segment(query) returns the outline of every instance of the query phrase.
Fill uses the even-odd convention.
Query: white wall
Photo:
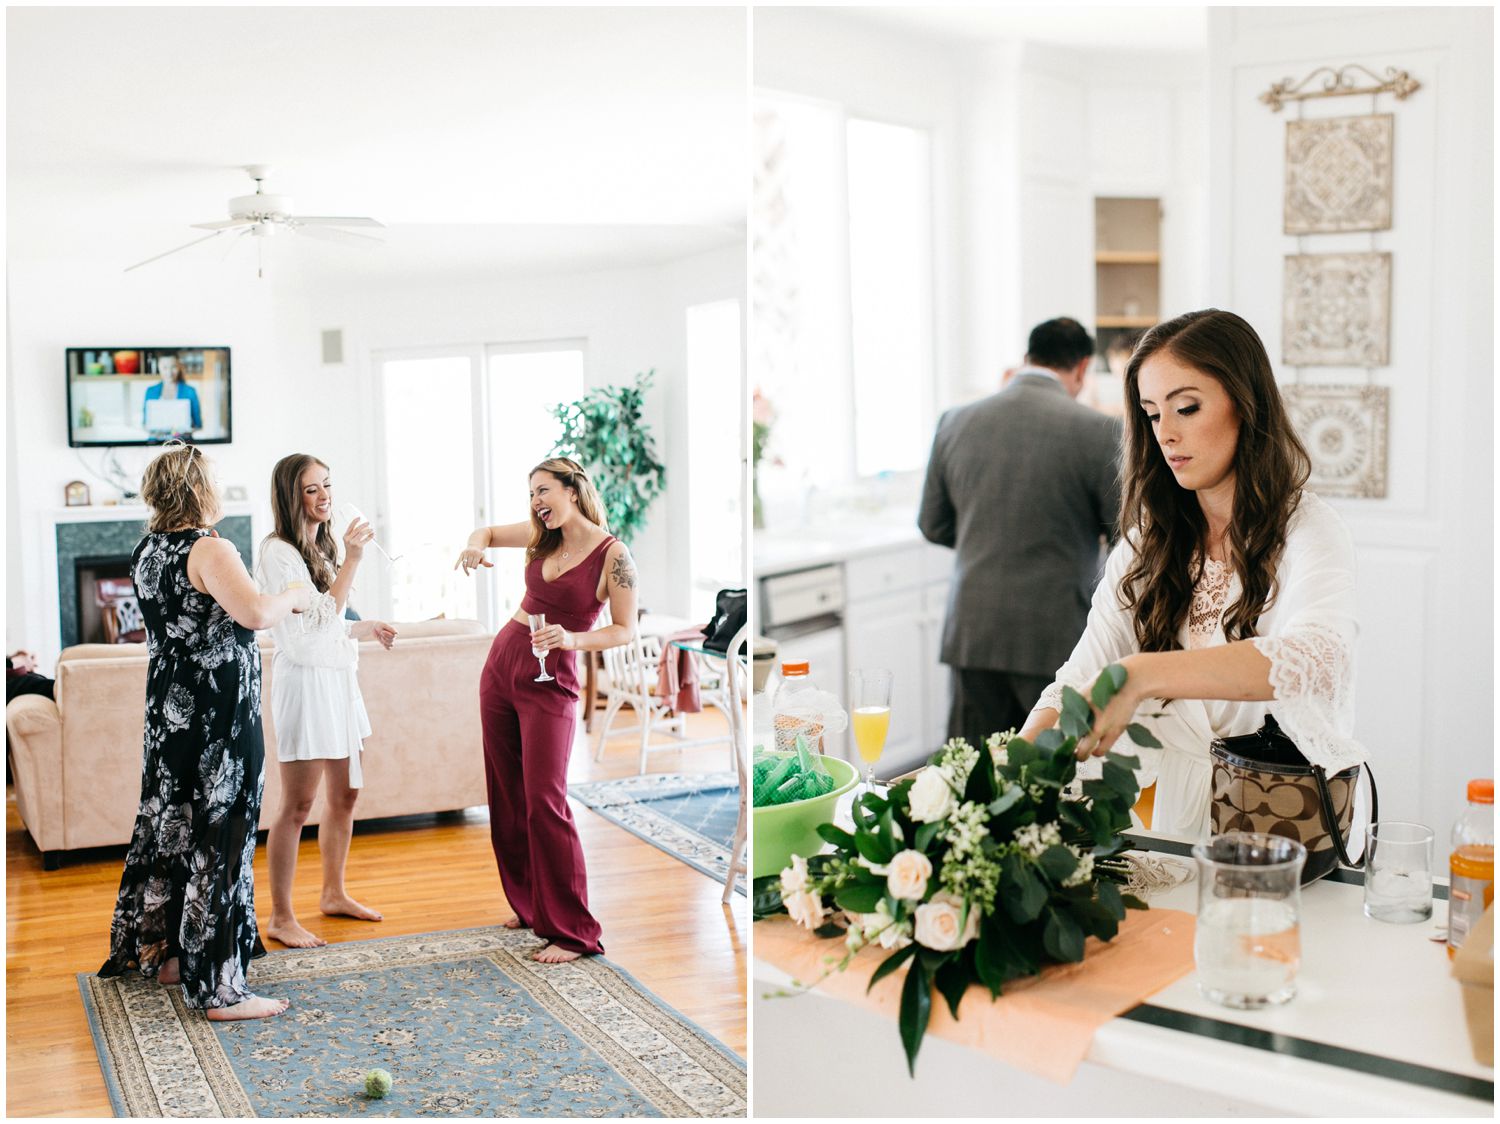
[[[687,613],[687,553],[669,549],[670,528],[689,521],[685,491],[670,484],[687,476],[684,410],[685,310],[690,304],[745,295],[743,248],[732,246],[663,264],[578,274],[422,286],[373,285],[299,277],[289,270],[259,283],[243,269],[215,270],[210,262],[162,263],[154,269],[123,276],[117,264],[72,260],[11,262],[9,293],[10,347],[7,575],[7,646],[35,648],[46,666],[55,658],[57,606],[43,597],[41,513],[62,506],[63,484],[78,477],[89,481],[96,504],[113,492],[87,472],[67,443],[63,350],[90,344],[227,344],[233,351],[234,442],[209,449],[224,485],[244,484],[253,505],[256,537],[269,530],[269,472],[277,457],[296,449],[313,451],[338,467],[348,495],[374,496],[378,447],[373,438],[370,352],[387,348],[575,337],[588,338],[588,377],[593,384],[621,382],[652,366],[659,372],[647,411],[670,482],[635,550],[642,576],[642,603],[662,612]],[[346,363],[335,368],[321,365],[319,331],[344,328]],[[120,460],[137,478],[151,451],[121,450]],[[104,450],[81,450],[85,462],[97,465]]]
[[[1383,818],[1413,818],[1437,828],[1442,852],[1451,821],[1463,805],[1465,780],[1493,773],[1494,392],[1493,317],[1493,16],[1488,8],[1236,8],[1210,10],[1212,207],[1211,274],[1214,303],[1244,315],[1260,331],[1284,382],[1295,376],[1280,369],[1282,256],[1295,253],[1372,248],[1393,253],[1391,363],[1374,371],[1310,368],[1300,372],[1303,382],[1372,382],[1390,388],[1389,493],[1385,499],[1333,501],[1355,536],[1358,551],[1361,618],[1356,731],[1369,750],[1381,789]],[[1394,220],[1386,233],[1295,238],[1281,235],[1284,123],[1299,113],[1295,104],[1275,114],[1256,99],[1276,79],[1299,79],[1320,65],[1407,69],[1423,87],[1404,103],[1383,95],[1378,110],[1395,114]],[[1369,96],[1306,102],[1305,117],[1370,113]]]

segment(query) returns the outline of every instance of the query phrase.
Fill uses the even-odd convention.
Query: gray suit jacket
[[[957,549],[956,568],[948,602],[941,657],[948,665],[1049,676],[1065,662],[1085,627],[1092,593],[1101,571],[1100,534],[1115,539],[1120,499],[1117,461],[1123,424],[1075,402],[1057,379],[1021,373],[1000,393],[942,415],[927,470],[919,518],[920,530],[929,541]]]

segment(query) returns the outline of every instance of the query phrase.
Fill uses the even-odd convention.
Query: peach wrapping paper
[[[960,1003],[960,1019],[955,1023],[941,994],[934,992],[928,1033],[979,1050],[1013,1066],[1061,1084],[1068,1084],[1089,1049],[1096,1029],[1193,970],[1194,916],[1183,911],[1129,911],[1116,937],[1108,943],[1089,937],[1082,963],[1048,966],[1040,976],[1010,982],[993,1003],[986,987],[973,984]],[[840,959],[846,950],[842,940],[817,938],[782,914],[754,924],[754,956],[782,970],[806,987],[829,970],[824,958]],[[865,994],[869,978],[890,951],[866,947],[842,973],[835,972],[816,986],[818,991],[882,1013],[891,1020],[894,1038],[906,968],[898,969]],[[795,1003],[796,997],[774,1000]]]

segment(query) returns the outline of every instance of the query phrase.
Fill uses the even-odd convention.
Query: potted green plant
[[[628,545],[647,522],[647,512],[654,499],[664,491],[665,465],[657,459],[654,437],[642,418],[643,401],[655,375],[654,369],[637,375],[633,385],[595,387],[574,402],[558,405],[550,411],[563,425],[552,454],[573,458],[591,474],[601,497],[611,532]]]

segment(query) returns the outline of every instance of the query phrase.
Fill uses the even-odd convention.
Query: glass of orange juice
[[[851,673],[852,721],[853,732],[860,757],[866,764],[864,787],[866,791],[874,791],[874,767],[881,755],[889,731],[891,690],[893,675],[889,669],[856,669]]]

